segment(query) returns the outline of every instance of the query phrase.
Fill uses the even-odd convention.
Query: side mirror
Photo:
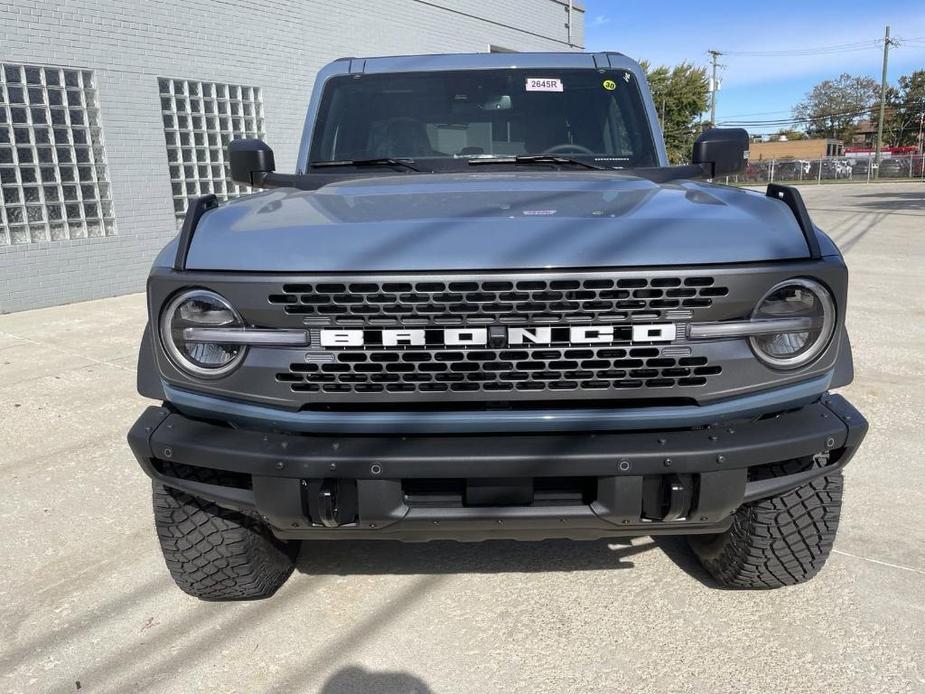
[[[238,139],[230,142],[228,148],[231,178],[237,183],[249,186],[261,187],[266,175],[275,171],[275,161],[272,149],[260,139]]]
[[[745,171],[747,165],[749,150],[749,137],[746,129],[736,128],[715,128],[704,132],[698,137],[693,146],[692,163],[701,165],[707,177],[712,178],[741,173]]]

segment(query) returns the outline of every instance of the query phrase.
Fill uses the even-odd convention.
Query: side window
[[[93,71],[73,68],[3,63],[0,67],[0,245],[18,244],[109,236],[117,234],[100,120],[98,98]]]
[[[158,78],[160,101],[175,214],[179,224],[185,215],[189,199],[204,194],[212,193],[223,200],[252,191],[249,187],[238,185],[231,180],[226,148],[230,140],[242,138],[265,138],[265,133],[262,95],[259,87],[172,78]]]

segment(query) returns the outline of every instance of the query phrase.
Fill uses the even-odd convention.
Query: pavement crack
[[[82,358],[95,364],[109,366],[129,372],[135,372],[136,368],[128,367],[106,360],[97,359],[53,344],[41,342],[33,339],[4,331],[0,331],[0,335],[11,338],[20,340],[38,347],[45,348],[71,356]]]
[[[833,553],[861,560],[888,567],[916,573],[921,575],[925,575],[925,570],[907,566],[884,561],[847,552],[836,549],[832,549]]]

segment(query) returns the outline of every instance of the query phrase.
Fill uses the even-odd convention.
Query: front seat
[[[375,155],[382,158],[436,156],[440,156],[439,152],[432,149],[424,122],[408,117],[400,117],[389,120],[386,124],[384,132],[380,140],[375,147]]]

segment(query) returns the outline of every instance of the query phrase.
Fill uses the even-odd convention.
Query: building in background
[[[580,50],[583,45],[584,10],[581,3],[563,0],[381,0],[374,3],[351,0],[317,0],[250,2],[239,0],[165,0],[155,3],[117,3],[106,0],[60,1],[0,0],[0,313],[141,291],[153,256],[175,234],[189,198],[209,192],[224,198],[244,192],[226,177],[225,144],[235,137],[261,137],[273,147],[279,171],[293,170],[313,76],[325,63],[342,56],[459,52]]]
[[[815,138],[816,139],[782,140],[762,142],[752,141],[749,146],[749,161],[754,162],[765,160],[796,159],[808,160],[829,157],[841,157],[844,152],[844,146],[842,141],[837,139]]]

